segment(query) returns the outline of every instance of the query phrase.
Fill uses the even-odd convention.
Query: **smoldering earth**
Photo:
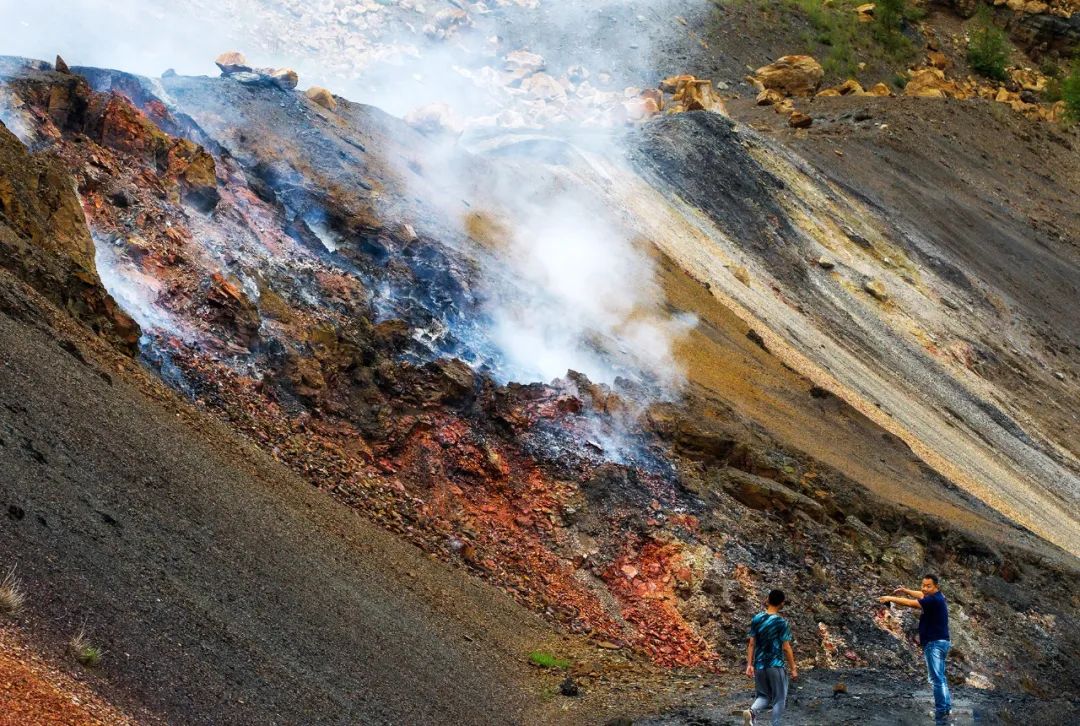
[[[804,663],[827,674],[843,666],[917,673],[908,617],[872,607],[873,595],[932,567],[952,582],[958,633],[951,677],[976,693],[988,683],[1006,693],[1040,692],[1052,714],[1069,708],[1078,676],[1067,660],[1076,639],[1075,448],[1023,414],[1022,397],[1005,382],[978,380],[948,345],[1021,346],[1029,357],[1017,363],[1055,390],[1074,390],[1051,372],[1069,366],[1031,343],[1041,335],[1030,309],[1012,308],[1009,343],[1001,343],[1001,307],[987,303],[994,284],[948,267],[939,234],[908,217],[898,222],[771,140],[712,111],[669,116],[641,125],[610,124],[602,98],[576,123],[569,101],[516,94],[511,81],[475,87],[484,67],[506,74],[509,48],[499,46],[463,74],[466,100],[450,119],[422,132],[342,93],[331,110],[273,85],[171,74],[156,80],[82,66],[60,74],[46,64],[4,60],[5,123],[22,124],[12,162],[59,157],[76,191],[96,254],[80,274],[106,289],[141,328],[142,361],[185,395],[334,497],[416,544],[502,587],[528,606],[593,643],[606,667],[574,669],[583,689],[603,690],[610,665],[624,666],[643,654],[655,664],[721,670],[738,660],[744,620],[775,581],[812,596],[813,605],[792,614]],[[342,54],[340,25],[378,31],[386,12],[420,13],[408,3],[372,4],[362,13],[322,14],[337,24],[303,25],[313,8],[235,10],[222,29],[283,27],[294,31],[234,36],[226,47],[243,47],[255,63],[317,64],[322,41]],[[482,11],[440,16],[432,5],[407,33],[424,46],[418,71],[380,45],[364,51],[397,62],[396,78],[443,78],[440,70],[488,43]],[[63,302],[121,346],[134,344],[122,311]],[[8,253],[4,265],[43,288],[40,269]],[[883,279],[893,293],[888,305],[862,291],[866,279]],[[563,4],[502,8],[517,23]],[[556,74],[604,73],[544,56]],[[378,99],[396,76],[384,70],[361,100]],[[808,262],[825,255],[840,263],[828,276]],[[553,116],[523,119],[522,102]],[[432,101],[428,87],[404,105]],[[280,49],[306,42],[310,56]],[[642,52],[640,41],[628,40],[622,53]]]

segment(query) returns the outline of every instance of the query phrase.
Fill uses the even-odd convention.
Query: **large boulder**
[[[331,111],[336,110],[337,102],[333,95],[329,90],[314,85],[305,92],[306,98],[320,106]]]
[[[946,77],[945,73],[941,69],[933,67],[927,67],[912,70],[904,90],[904,95],[909,96],[939,98],[966,98],[968,93],[954,82]]]
[[[252,72],[252,67],[248,64],[244,55],[237,51],[229,51],[218,56],[215,62],[224,75],[229,75],[242,72]]]
[[[805,55],[787,55],[770,64],[757,69],[753,79],[765,89],[772,89],[789,96],[812,96],[821,83],[824,73],[822,67],[813,57]]]
[[[298,84],[298,75],[296,71],[290,68],[279,68],[271,71],[269,75],[272,80],[276,85],[284,90],[292,90],[296,88]]]

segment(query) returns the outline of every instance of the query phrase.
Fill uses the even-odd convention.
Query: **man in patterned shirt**
[[[797,679],[798,673],[791,642],[791,631],[787,621],[778,614],[785,601],[785,594],[779,590],[772,590],[767,597],[765,611],[756,614],[751,622],[748,635],[746,676],[754,678],[757,697],[748,710],[744,711],[744,726],[755,726],[757,714],[768,708],[772,708],[771,726],[779,726],[785,708],[788,686],[788,675],[784,668],[785,660],[790,668],[790,678]]]

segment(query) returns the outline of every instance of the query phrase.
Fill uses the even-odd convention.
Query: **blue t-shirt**
[[[922,611],[919,621],[919,631],[920,643],[924,646],[931,642],[939,640],[950,640],[947,605],[944,597],[940,591],[918,600]]]
[[[754,658],[755,669],[761,669],[775,667],[784,667],[783,643],[792,640],[790,628],[786,620],[778,615],[761,612],[753,617],[749,628],[748,637],[755,639]]]

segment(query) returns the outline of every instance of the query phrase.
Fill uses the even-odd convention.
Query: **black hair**
[[[928,579],[932,581],[935,587],[939,586],[939,577],[935,574],[925,574],[923,579]]]
[[[774,607],[780,607],[786,600],[785,594],[780,590],[774,589],[769,592],[767,599],[768,604]]]

